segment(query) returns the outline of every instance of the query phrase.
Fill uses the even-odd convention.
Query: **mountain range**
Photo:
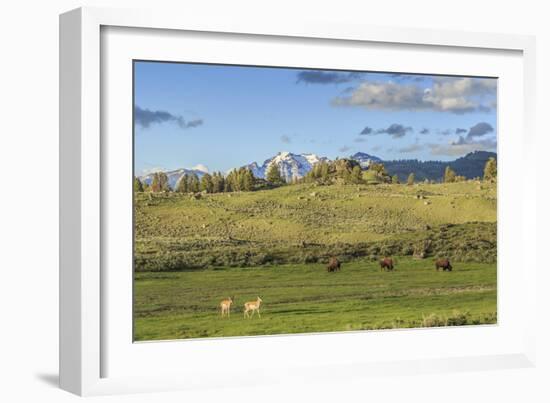
[[[325,157],[320,157],[315,154],[295,154],[288,152],[279,152],[277,155],[264,161],[261,167],[256,161],[245,166],[251,170],[255,177],[265,179],[268,169],[272,164],[276,164],[278,167],[282,177],[289,183],[294,178],[300,178],[306,175],[316,163],[329,160]]]
[[[475,151],[453,161],[385,160],[367,153],[359,152],[348,157],[359,162],[363,169],[367,169],[372,162],[383,163],[389,175],[397,175],[401,181],[405,181],[410,173],[414,173],[417,181],[426,180],[439,180],[443,177],[445,169],[448,165],[458,174],[470,179],[483,176],[483,171],[486,161],[491,157],[496,158],[496,153],[484,151]],[[253,162],[243,167],[249,168],[256,178],[265,178],[268,169],[272,164],[276,164],[285,180],[289,182],[294,178],[301,178],[309,172],[316,163],[323,161],[330,162],[328,158],[309,153],[297,154],[285,151],[277,154],[273,157],[265,160],[260,166],[257,162]],[[207,170],[183,168],[165,172],[168,177],[168,181],[171,188],[175,188],[179,179],[185,174],[195,174],[200,178],[208,171]],[[151,184],[154,173],[139,177],[144,183]]]
[[[199,169],[192,169],[180,168],[180,169],[169,171],[164,171],[168,178],[168,183],[171,189],[175,189],[178,181],[183,175],[188,174],[186,175],[196,174],[200,179],[207,171]],[[146,185],[151,185],[155,174],[154,172],[142,176],[139,178],[141,182],[148,184]]]

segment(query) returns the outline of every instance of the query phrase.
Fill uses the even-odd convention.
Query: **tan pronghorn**
[[[262,299],[258,296],[256,301],[250,301],[245,303],[244,306],[244,317],[248,317],[252,317],[255,311],[257,311],[259,317],[261,318],[260,311],[260,305],[262,301]],[[252,314],[249,316],[249,311],[252,311]]]
[[[223,317],[225,313],[228,317],[230,317],[230,309],[233,302],[233,301],[231,297],[227,298],[229,299],[225,299],[220,302],[221,314],[222,318]]]

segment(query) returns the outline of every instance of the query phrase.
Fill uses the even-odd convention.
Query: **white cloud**
[[[206,165],[202,164],[198,164],[193,167],[190,169],[197,170],[207,173],[209,172],[209,169]]]
[[[494,151],[497,145],[496,138],[492,138],[479,141],[475,141],[467,137],[459,136],[458,140],[445,144],[428,144],[432,155],[457,156],[461,156],[474,151]]]
[[[392,82],[383,83],[381,82],[371,82],[365,81],[353,90],[349,96],[338,97],[333,100],[334,105],[355,106],[360,106],[372,109],[417,109],[422,103],[423,91],[415,85],[411,84],[400,84]]]
[[[333,98],[333,105],[363,107],[368,109],[389,110],[400,110],[404,109],[413,111],[428,110],[460,114],[477,111],[488,111],[495,107],[496,87],[496,80],[492,79],[468,78],[453,78],[448,77],[434,79],[432,86],[428,88],[423,88],[417,84],[407,83],[364,81],[351,91],[349,95]]]

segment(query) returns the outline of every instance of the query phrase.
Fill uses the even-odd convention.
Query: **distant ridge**
[[[471,179],[478,177],[483,177],[483,173],[486,162],[490,158],[497,158],[497,154],[493,152],[481,151],[474,151],[453,161],[420,161],[415,159],[411,160],[399,160],[383,161],[385,167],[390,175],[397,175],[400,181],[405,181],[410,173],[414,173],[416,181],[431,180],[438,181],[442,179],[447,166],[454,170],[457,174],[465,177]]]
[[[400,181],[405,181],[410,173],[414,173],[416,181],[431,180],[437,181],[442,180],[446,166],[450,166],[456,173],[469,179],[483,176],[483,171],[488,158],[497,158],[497,154],[493,152],[481,151],[475,151],[452,161],[422,161],[414,159],[406,160],[383,160],[376,156],[359,151],[348,158],[358,161],[363,169],[368,169],[371,163],[383,163],[390,176],[397,175]],[[250,169],[255,177],[265,179],[268,168],[273,164],[277,165],[282,176],[287,182],[291,182],[293,178],[301,178],[307,174],[316,163],[323,161],[331,162],[329,158],[310,153],[295,154],[287,151],[283,151],[265,160],[260,166],[256,161],[244,166]],[[165,172],[168,177],[168,182],[171,188],[175,188],[179,179],[185,174],[189,175],[194,173],[200,178],[207,172],[199,169],[191,169],[182,168]],[[140,177],[143,182],[150,185],[152,181],[154,172]]]

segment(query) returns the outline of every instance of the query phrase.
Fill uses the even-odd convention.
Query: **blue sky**
[[[152,171],[205,166],[211,171],[224,171],[256,161],[260,163],[282,150],[297,153],[313,153],[331,158],[349,156],[359,150],[385,159],[451,160],[475,150],[496,151],[496,123],[497,79],[488,78],[456,77],[360,72],[154,62],[135,62],[134,90],[135,146],[135,171],[137,175]]]

